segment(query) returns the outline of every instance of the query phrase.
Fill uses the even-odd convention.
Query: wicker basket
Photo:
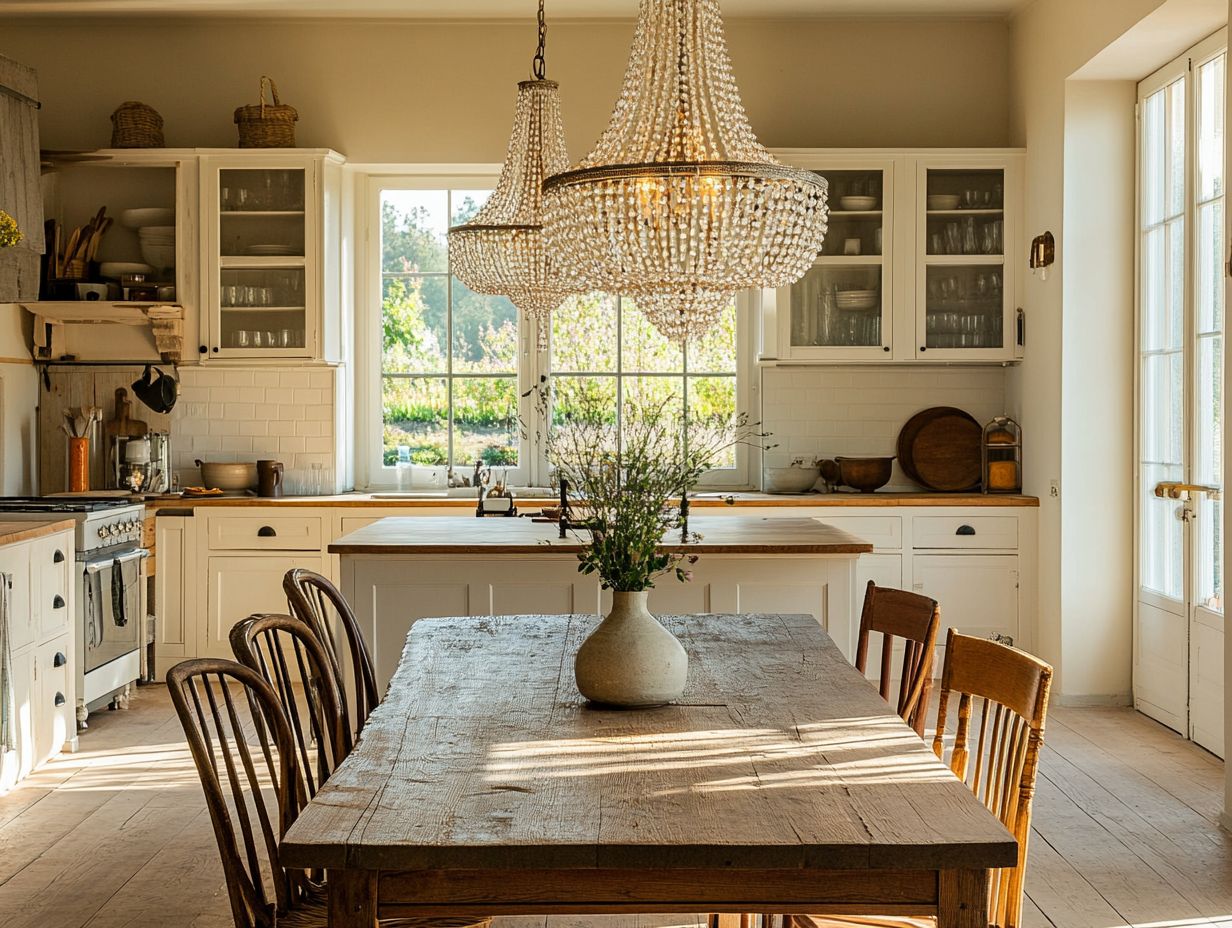
[[[262,76],[260,84],[259,105],[244,105],[235,110],[234,120],[238,127],[239,147],[246,148],[295,147],[295,124],[299,115],[293,106],[281,104],[276,86],[273,80],[267,76]],[[265,101],[265,85],[268,80],[273,103],[268,105]]]
[[[159,148],[165,146],[163,132],[163,119],[151,106],[135,101],[126,101],[110,116],[113,126],[111,148]]]

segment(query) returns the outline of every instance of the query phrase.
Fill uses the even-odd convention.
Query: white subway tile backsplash
[[[1005,412],[1005,370],[999,367],[911,368],[770,368],[763,369],[761,387],[763,427],[773,434],[769,441],[778,445],[765,455],[767,466],[784,466],[795,456],[832,457],[838,455],[894,455],[897,436],[904,422],[917,412],[930,406],[949,405],[964,409],[982,423]],[[891,488],[916,489],[896,467]]]
[[[336,371],[289,368],[189,368],[181,371],[181,399],[172,416],[174,465],[183,484],[198,484],[200,476],[195,459],[275,458],[285,462],[290,492],[308,492],[318,473],[327,491],[335,487],[338,463],[335,459],[334,432]]]

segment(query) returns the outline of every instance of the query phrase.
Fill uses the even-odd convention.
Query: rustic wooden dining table
[[[327,869],[333,928],[371,928],[378,917],[673,913],[781,912],[827,914],[936,915],[939,928],[987,927],[988,870],[1016,863],[1016,841],[846,661],[812,616],[766,614],[663,616],[662,620],[684,643],[690,658],[688,687],[678,703],[649,710],[603,710],[587,705],[573,682],[572,657],[597,620],[591,616],[537,615],[427,619],[415,623],[388,693],[370,717],[355,749],[308,804],[283,839],[284,864]]]

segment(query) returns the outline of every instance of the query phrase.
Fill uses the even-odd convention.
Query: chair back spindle
[[[1032,805],[1043,738],[1052,673],[1051,666],[1027,653],[986,639],[961,635],[949,630],[933,747],[938,757],[945,761],[945,737],[952,697],[957,694],[954,740],[949,759],[950,768],[1006,827],[1018,841],[1018,860],[1015,866],[992,873],[989,924],[998,928],[1018,928],[1021,922],[1022,901]]]
[[[878,586],[869,580],[866,590],[857,645],[855,666],[862,673],[866,673],[870,640],[873,633],[881,636],[879,691],[882,697],[894,706],[899,715],[922,737],[931,694],[934,649],[940,623],[939,607],[935,600],[912,592]],[[904,640],[904,653],[896,696],[893,691],[893,652],[896,639]]]
[[[283,586],[292,614],[313,629],[324,647],[333,671],[343,713],[353,740],[357,738],[371,711],[380,701],[371,655],[352,609],[336,586],[326,577],[307,569],[292,569],[284,577]],[[349,674],[343,672],[343,659],[336,637],[335,627],[339,627],[346,641],[346,657]]]

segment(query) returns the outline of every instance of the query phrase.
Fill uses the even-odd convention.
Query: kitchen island
[[[396,668],[409,628],[420,618],[450,615],[604,614],[611,599],[595,576],[579,574],[577,556],[582,544],[576,537],[559,538],[557,525],[516,518],[441,517],[430,519],[387,517],[336,539],[327,549],[340,557],[341,588],[354,609],[373,656],[379,686],[383,688]],[[694,522],[702,537],[683,545],[675,535],[665,537],[662,549],[699,555],[689,584],[664,575],[650,595],[650,610],[663,614],[728,613],[804,613],[814,615],[849,659],[853,654],[860,596],[856,581],[857,558],[873,550],[872,544],[814,519],[715,516]]]

